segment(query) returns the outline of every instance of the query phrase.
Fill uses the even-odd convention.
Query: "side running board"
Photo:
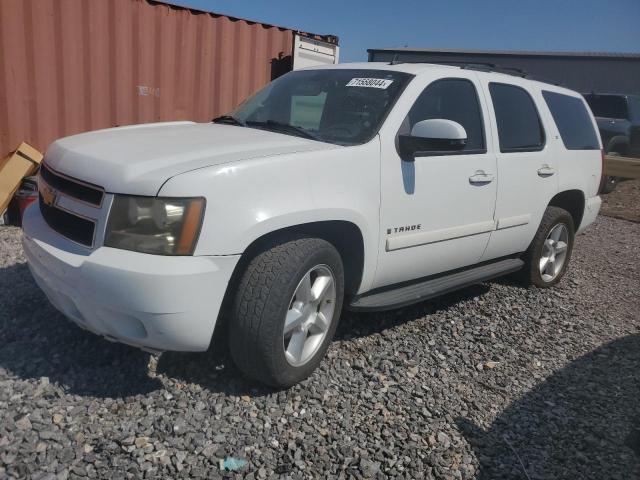
[[[470,268],[465,270],[447,274],[410,284],[403,284],[396,288],[373,291],[353,298],[348,308],[353,311],[388,310],[402,307],[426,300],[463,288],[501,276],[520,270],[525,263],[519,259],[505,259],[499,261]]]

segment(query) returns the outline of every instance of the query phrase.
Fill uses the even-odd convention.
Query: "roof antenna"
[[[389,65],[395,65],[401,63],[403,63],[398,60],[399,54],[400,53],[395,53]]]

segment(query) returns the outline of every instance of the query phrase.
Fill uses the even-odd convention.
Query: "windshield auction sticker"
[[[352,78],[345,86],[352,87],[364,87],[384,89],[388,88],[393,82],[393,80],[384,79],[376,78]]]

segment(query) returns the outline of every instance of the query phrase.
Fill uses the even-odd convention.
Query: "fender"
[[[377,136],[368,143],[358,146],[278,155],[240,161],[187,172],[173,177],[161,189],[158,196],[205,196],[207,209],[195,255],[233,255],[243,253],[250,244],[268,233],[285,228],[315,222],[336,220],[351,222],[359,228],[363,238],[365,259],[361,288],[368,288],[375,272],[378,252],[380,190],[379,141]]]

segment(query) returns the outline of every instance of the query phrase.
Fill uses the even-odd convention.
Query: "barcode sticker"
[[[388,88],[393,82],[393,80],[384,79],[376,78],[352,78],[345,86],[375,88],[384,89]]]

